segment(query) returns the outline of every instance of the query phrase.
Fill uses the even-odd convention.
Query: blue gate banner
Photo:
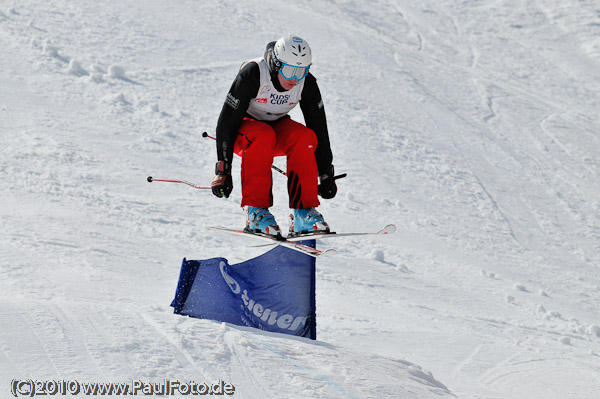
[[[175,297],[171,305],[174,309],[174,313],[202,319],[208,319],[261,329],[267,331],[288,334],[316,339],[315,296],[315,258],[281,246],[278,246],[264,254],[241,263],[230,265],[226,258],[216,258],[204,260],[183,260]],[[302,243],[314,247],[316,241],[310,240]]]

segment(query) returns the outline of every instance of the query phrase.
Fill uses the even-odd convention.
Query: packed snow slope
[[[234,385],[238,398],[592,398],[600,392],[600,47],[600,6],[597,1],[337,1],[194,1],[0,0],[0,396],[9,398],[11,379],[60,379],[93,382],[161,381],[166,378],[209,383],[222,379]],[[320,248],[336,247],[338,256],[317,261],[317,342],[173,315],[169,306],[175,291],[181,259],[227,258],[234,264],[265,252],[246,240],[208,231],[210,225],[241,227],[239,160],[234,162],[235,192],[225,200],[183,185],[146,182],[146,177],[186,179],[205,186],[211,180],[216,158],[214,142],[201,137],[202,131],[214,132],[221,105],[242,61],[261,56],[266,43],[290,32],[306,38],[313,50],[315,74],[324,97],[337,173],[349,173],[339,184],[338,196],[319,207],[332,227],[339,231],[372,231],[393,222],[399,231],[389,237],[319,240]],[[287,229],[286,180],[275,174],[273,213]]]

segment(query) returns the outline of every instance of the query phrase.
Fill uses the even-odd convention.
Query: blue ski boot
[[[260,208],[249,206],[247,206],[247,224],[244,230],[248,232],[257,233],[278,237],[282,237],[280,229],[274,217],[267,208]]]
[[[290,223],[290,228],[289,235],[294,236],[313,233],[329,233],[330,229],[328,225],[324,220],[323,216],[314,208],[302,209],[293,209],[293,214],[289,215]]]

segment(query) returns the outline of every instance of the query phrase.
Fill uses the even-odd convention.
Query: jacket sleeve
[[[220,162],[222,160],[231,165],[233,157],[234,144],[243,119],[249,106],[251,99],[256,97],[260,84],[260,70],[258,64],[254,62],[250,62],[241,68],[232,85],[227,95],[218,120],[216,131],[216,135],[217,157]]]
[[[315,132],[318,142],[315,154],[319,171],[319,175],[329,172],[333,157],[330,145],[326,117],[321,94],[316,79],[310,72],[306,77],[300,102],[300,106],[304,116],[306,126]]]

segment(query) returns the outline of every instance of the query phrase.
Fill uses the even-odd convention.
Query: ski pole
[[[149,183],[156,181],[161,182],[180,183],[185,184],[197,189],[211,189],[211,187],[201,186],[196,185],[190,182],[183,180],[162,179],[156,179],[150,176],[146,178]]]
[[[276,171],[285,176],[288,174],[276,166],[272,164],[271,168]],[[216,138],[212,136],[210,136],[207,132],[203,132],[202,135],[202,137],[207,137],[211,139],[216,140]]]
[[[287,177],[287,173],[282,170],[276,166],[272,164],[271,168],[283,175]],[[202,133],[202,137],[211,139],[216,140],[216,138],[210,135],[209,135],[206,131]],[[347,175],[347,173],[344,173],[333,177],[334,180],[339,180],[337,179],[345,178]]]

